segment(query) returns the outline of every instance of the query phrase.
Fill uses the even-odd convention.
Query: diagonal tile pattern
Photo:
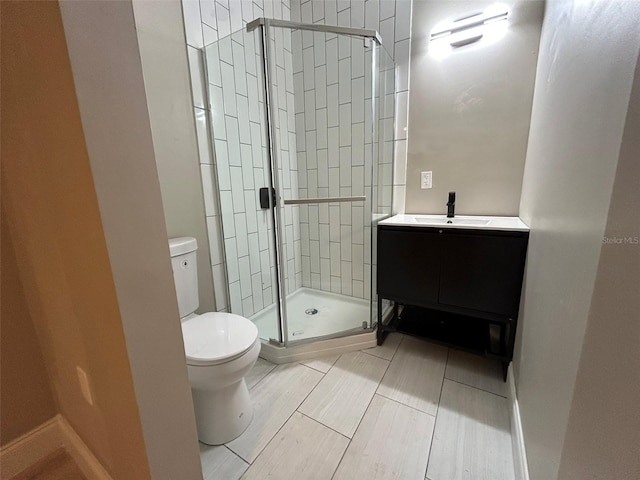
[[[513,478],[514,472],[509,420],[509,406],[505,398],[445,379],[443,387],[427,474],[427,478],[435,480],[441,479],[460,480],[470,478],[500,480]]]
[[[258,358],[257,362],[249,373],[245,378],[246,383],[248,388],[252,388],[269,373],[276,367],[276,365],[268,361],[261,358]]]
[[[254,479],[258,480],[266,478],[288,480],[295,478],[331,479],[334,472],[349,442],[347,438],[319,423],[299,413],[295,412],[249,469],[243,478],[247,480]]]
[[[376,393],[386,397],[435,416],[447,359],[447,348],[438,345],[428,344],[424,341],[409,337],[405,337],[399,347]]]
[[[279,366],[251,390],[252,398],[254,405],[254,417],[246,431],[239,437],[228,444],[228,448],[248,462],[252,463],[277,432],[322,378],[322,373],[299,364],[294,363]]]
[[[378,478],[378,476],[402,479],[422,478],[426,470],[428,458],[425,454],[429,449],[434,428],[435,418],[429,415],[378,395],[376,395],[362,421],[335,475],[333,480],[348,480],[356,478]]]
[[[500,363],[487,359],[480,358],[472,354],[463,351],[451,350],[449,354],[445,375],[445,378],[489,392],[500,396],[507,397],[508,393],[507,385],[502,378],[502,367]]]
[[[211,446],[200,443],[200,454],[204,480],[209,480],[233,478],[239,478],[246,471],[249,466],[247,463],[224,446]]]
[[[341,355],[341,357],[300,407],[299,411],[339,432],[348,437],[352,437],[373,396],[378,385],[389,363],[385,360],[360,352],[352,352]]]
[[[315,359],[301,361],[302,364],[319,371],[323,373],[327,373],[335,363],[341,355],[333,355],[331,356],[323,357]]]
[[[403,337],[401,334],[393,333],[389,333],[387,337],[382,345],[371,348],[364,350],[367,353],[391,361],[394,356]]]
[[[384,346],[334,357],[276,366],[261,359],[249,376],[252,386],[250,392],[255,408],[253,422],[241,436],[222,447],[200,446],[204,478],[232,480],[256,478],[293,479],[406,479],[453,480],[457,479],[492,480],[514,480],[514,474],[507,399],[486,390],[500,390],[502,381],[500,364],[493,365],[486,360],[401,335],[387,337]]]

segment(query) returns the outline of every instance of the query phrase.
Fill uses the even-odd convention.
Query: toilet
[[[241,435],[253,419],[253,408],[244,377],[254,365],[258,357],[261,345],[257,329],[253,322],[238,315],[222,312],[194,313],[199,305],[196,257],[197,243],[195,238],[183,237],[169,240],[170,252],[181,323],[189,378],[191,385],[199,441],[214,446],[226,443]]]

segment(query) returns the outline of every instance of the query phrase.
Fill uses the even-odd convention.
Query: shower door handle
[[[316,198],[294,199],[284,199],[284,205],[293,205],[316,204],[325,203],[362,202],[366,201],[366,196],[352,196],[348,197],[328,197]]]
[[[263,187],[259,189],[259,203],[261,209],[266,209],[270,208],[269,201],[269,191],[271,191],[271,198],[273,207],[275,207],[277,202],[276,203],[277,198],[276,196],[275,189],[267,187]]]

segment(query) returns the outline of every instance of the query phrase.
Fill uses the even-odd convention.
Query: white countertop
[[[469,216],[457,215],[452,219],[448,218],[444,215],[400,214],[402,215],[396,215],[379,222],[379,225],[392,226],[405,226],[418,227],[441,228],[473,229],[484,230],[495,230],[527,232],[531,229],[518,217],[484,216]]]

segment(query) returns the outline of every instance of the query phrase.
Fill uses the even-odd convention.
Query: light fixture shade
[[[430,43],[446,44],[450,48],[457,48],[474,43],[484,38],[489,30],[504,30],[508,17],[509,11],[506,6],[499,4],[494,4],[484,11],[467,14],[452,20],[441,22],[432,29],[430,36]]]

